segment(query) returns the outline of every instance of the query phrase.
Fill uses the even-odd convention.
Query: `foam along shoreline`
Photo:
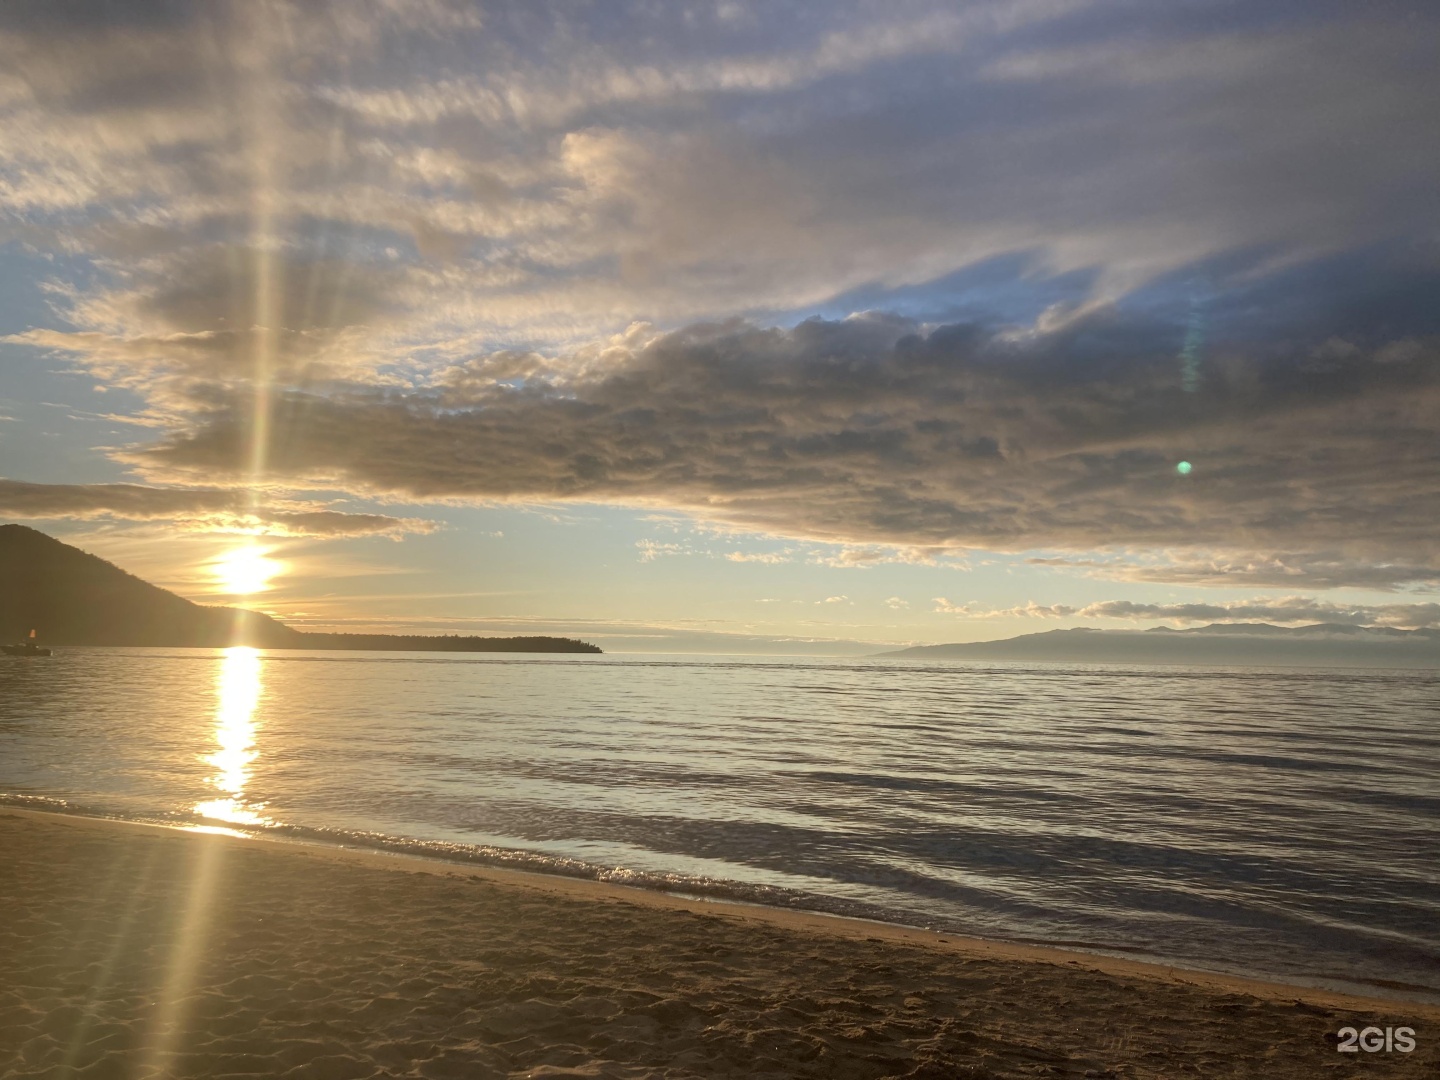
[[[1440,1006],[1355,996],[1037,946],[985,940],[811,913],[705,900],[600,882],[416,857],[0,808],[0,897],[10,917],[0,922],[0,1074],[48,1076],[68,1065],[88,1076],[201,1075],[241,1072],[302,1076],[808,1076],[825,1077],[1098,1075],[1167,1077],[1183,1064],[1209,1063],[1226,1075],[1305,1078],[1339,1062],[1335,1033],[1345,1026],[1414,1027],[1416,1050],[1385,1053],[1389,1076],[1431,1075],[1440,1061]]]

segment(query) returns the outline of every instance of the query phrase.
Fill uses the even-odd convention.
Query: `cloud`
[[[437,522],[414,518],[400,518],[388,515],[321,510],[298,511],[262,510],[242,515],[239,520],[242,524],[252,519],[258,522],[263,531],[276,535],[333,538],[352,536],[382,535],[398,538],[407,534],[424,534],[436,531],[440,527]]]
[[[863,568],[884,564],[901,564],[930,566],[945,565],[959,569],[968,569],[968,565],[952,551],[944,547],[922,547],[899,545],[860,545],[844,544],[836,551],[816,554],[811,561],[822,565],[840,568]]]
[[[1148,603],[1118,600],[1097,602],[1082,606],[1028,604],[1005,609],[986,609],[974,604],[955,605],[940,597],[935,602],[935,612],[987,619],[999,618],[1088,619],[1166,621],[1184,624],[1261,622],[1286,625],[1326,623],[1408,629],[1440,627],[1440,603],[1372,605],[1346,605],[1304,596],[1290,596],[1272,599],[1233,601],[1217,603]]]
[[[275,393],[269,468],[278,483],[313,483],[400,498],[611,502],[675,510],[777,536],[849,546],[842,559],[925,558],[957,549],[1076,551],[1118,546],[1193,552],[1227,547],[1340,553],[1346,561],[1393,568],[1433,566],[1440,467],[1440,337],[1428,337],[1402,361],[1382,359],[1392,342],[1355,315],[1354,354],[1320,370],[1312,366],[1299,328],[1215,324],[1200,385],[1187,393],[1176,360],[1183,328],[1146,313],[1106,307],[1047,331],[961,324],[925,330],[897,317],[874,314],[768,330],[738,322],[699,326],[607,350],[603,364],[558,364],[567,374],[478,386],[399,389],[352,384],[337,394],[293,388]],[[217,389],[210,408],[186,430],[118,455],[157,481],[241,476],[250,466],[250,399]],[[1321,554],[1301,555],[1282,565],[1342,580]],[[1189,476],[1175,471],[1182,458],[1195,464]]]
[[[383,333],[407,284],[400,267],[321,259],[222,245],[210,246],[143,262],[125,271],[124,283],[83,293],[55,288],[56,304],[70,323],[91,328],[80,330],[31,329],[0,339],[9,344],[29,346],[81,358],[87,372],[107,388],[128,388],[143,394],[152,411],[171,420],[211,405],[218,390],[250,390],[276,381],[289,386],[315,386],[337,381],[386,382],[376,370],[395,359],[382,345]]]
[[[1092,577],[1117,580],[1198,586],[1239,587],[1292,587],[1300,582],[1309,588],[1336,588],[1353,587],[1381,591],[1396,591],[1406,588],[1434,588],[1440,581],[1440,566],[1414,563],[1372,562],[1334,552],[1119,553],[1091,557],[1037,556],[1026,559],[1027,564],[1078,569]]]
[[[775,552],[757,552],[735,551],[726,553],[724,557],[727,561],[742,563],[757,563],[769,565],[783,564],[792,561],[792,556],[790,550]]]
[[[908,602],[899,597],[891,597],[888,598],[884,601],[885,605],[892,610],[907,610],[910,606]]]
[[[640,561],[646,563],[653,562],[664,556],[672,556],[689,553],[689,549],[684,545],[677,543],[668,543],[645,539],[636,542],[636,546],[640,553]]]
[[[672,326],[734,313],[805,308],[857,288],[913,286],[1002,255],[1025,256],[1031,272],[1087,272],[1102,299],[1204,259],[1248,249],[1281,261],[1412,234],[1440,177],[1440,118],[1412,104],[1440,92],[1426,47],[1437,16],[1413,6],[1402,21],[1367,6],[1318,5],[1280,19],[1235,4],[1201,3],[1204,15],[1158,8],[1117,31],[1113,3],[1091,0],[873,5],[856,0],[731,20],[695,9],[624,3],[590,11],[556,1],[485,13],[468,4],[239,1],[200,5],[68,5],[55,18],[24,2],[0,11],[1,221],[24,242],[90,263],[71,283],[152,293],[169,310],[209,316],[221,297],[235,309],[235,332],[257,325],[302,332],[290,309],[313,302],[301,270],[225,291],[236,275],[190,271],[212,251],[262,252],[298,267],[349,266],[317,294],[330,302],[384,300],[388,336],[372,345],[405,357],[416,344],[591,341],[643,314]],[[79,326],[132,340],[135,326]],[[374,289],[387,266],[403,287]]]
[[[1440,96],[1440,75],[1427,50],[1440,15],[1414,6],[1403,21],[1369,5],[1309,5],[1276,15],[1248,5],[1158,6],[1137,24],[1103,2],[833,4],[732,20],[691,7],[534,5],[484,10],[441,2],[241,3],[7,4],[0,13],[0,232],[53,264],[51,323],[9,336],[135,395],[159,439],[114,451],[150,483],[200,488],[247,481],[409,500],[594,501],[671,511],[782,539],[838,545],[833,565],[944,561],[967,549],[1125,552],[1114,574],[1181,583],[1410,586],[1435,583],[1440,250],[1425,230],[1440,177],[1440,112],[1414,105]]]
[[[435,531],[439,524],[428,520],[369,513],[354,513],[297,506],[254,506],[247,492],[231,489],[160,488],[129,484],[36,484],[0,478],[0,516],[33,520],[89,520],[168,521],[204,531],[247,532],[279,536],[330,538],[379,535],[394,537]]]
[[[932,600],[934,613],[958,615],[968,618],[993,619],[1000,618],[1067,618],[1081,613],[1078,609],[1065,605],[1041,605],[1029,600],[1025,605],[1002,609],[986,608],[974,602],[955,604],[942,596]]]
[[[243,503],[243,496],[236,492],[220,490],[166,489],[127,484],[82,485],[56,484],[35,484],[0,478],[0,513],[12,517],[42,519],[74,518],[82,520],[105,516],[131,520],[164,519],[237,510]]]

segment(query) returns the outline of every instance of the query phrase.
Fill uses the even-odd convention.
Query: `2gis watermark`
[[[1415,1030],[1410,1027],[1383,1027],[1369,1026],[1359,1029],[1347,1026],[1340,1028],[1337,1034],[1336,1050],[1342,1053],[1413,1052],[1416,1047]]]

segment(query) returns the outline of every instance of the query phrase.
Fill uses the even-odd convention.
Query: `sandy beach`
[[[687,1078],[694,1077],[1182,1077],[1434,1076],[1440,1068],[1440,1007],[1368,999],[834,918],[713,903],[570,879],[81,818],[3,810],[0,827],[0,1076],[13,1077],[283,1076],[343,1080],[374,1076]],[[1338,1053],[1339,1028],[1414,1027],[1414,1052]]]

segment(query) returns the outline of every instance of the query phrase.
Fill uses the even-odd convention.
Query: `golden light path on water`
[[[250,766],[257,756],[255,741],[258,729],[256,715],[263,690],[261,655],[256,649],[241,646],[224,649],[218,679],[214,737],[219,748],[203,759],[218,770],[208,781],[221,792],[220,797],[198,803],[193,811],[204,818],[241,825],[265,825],[269,820],[261,812],[264,806],[245,802],[244,793],[251,774]]]

